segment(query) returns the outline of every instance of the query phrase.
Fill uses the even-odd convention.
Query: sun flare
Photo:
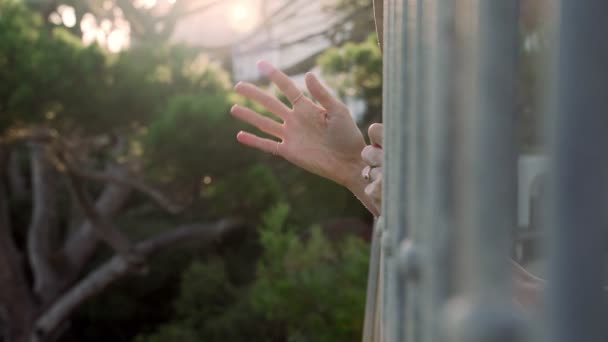
[[[247,32],[251,30],[258,24],[259,16],[259,11],[258,7],[254,1],[250,0],[235,1],[230,7],[228,20],[231,28],[235,31],[240,32]]]

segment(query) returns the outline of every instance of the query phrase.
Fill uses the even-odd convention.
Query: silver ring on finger
[[[370,182],[371,182],[371,172],[373,168],[369,166],[366,166],[364,169],[363,173],[363,177],[365,181]]]
[[[294,105],[296,105],[296,103],[300,100],[301,100],[304,95],[301,91],[300,94],[292,101],[290,102]]]

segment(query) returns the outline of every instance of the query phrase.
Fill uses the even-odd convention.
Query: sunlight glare
[[[81,31],[85,32],[90,31],[95,29],[97,25],[97,21],[95,17],[90,13],[85,13],[82,18],[80,24]]]
[[[62,23],[62,19],[60,15],[56,12],[54,12],[50,14],[49,19],[51,22],[52,23],[56,25],[61,25]]]
[[[133,5],[137,8],[151,9],[153,7],[157,4],[157,1],[155,0],[135,0],[133,3]]]
[[[229,16],[228,20],[231,28],[235,31],[244,33],[249,31],[253,29],[258,23],[259,19],[259,11],[258,6],[256,6],[254,2],[250,0],[246,1],[238,1],[232,4],[229,11]]]
[[[119,52],[125,48],[127,44],[127,42],[128,36],[119,30],[115,30],[111,32],[107,38],[107,46],[109,51],[115,53]]]
[[[75,26],[77,21],[74,7],[69,6],[65,5],[60,5],[57,9],[57,11],[61,17],[63,23],[66,27],[71,28]]]

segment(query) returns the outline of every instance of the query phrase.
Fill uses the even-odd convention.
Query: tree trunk
[[[10,156],[8,160],[8,172],[9,188],[11,197],[19,201],[24,201],[27,197],[28,193],[27,184],[26,174],[22,167],[20,159],[19,152],[17,149],[13,149],[10,153]]]
[[[28,337],[32,331],[35,318],[35,304],[23,271],[22,258],[13,240],[11,232],[10,209],[8,203],[8,195],[6,183],[7,147],[0,145],[0,319],[4,328],[6,342],[16,342],[27,341]]]
[[[6,337],[5,335],[6,342],[30,342],[30,338],[33,334],[34,325],[35,319],[34,315],[31,310],[24,309],[19,309],[14,312],[8,312],[9,317],[6,321]]]

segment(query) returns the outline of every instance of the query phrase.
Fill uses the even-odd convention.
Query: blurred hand
[[[279,88],[291,103],[292,109],[285,105],[275,97],[268,94],[252,84],[244,82],[239,83],[234,87],[238,93],[262,105],[282,122],[264,116],[246,107],[235,105],[231,111],[233,116],[252,125],[281,141],[263,138],[247,132],[239,132],[236,137],[239,142],[266,152],[275,154],[308,171],[336,182],[350,188],[360,181],[360,171],[363,164],[360,155],[365,143],[363,137],[346,106],[334,97],[329,92],[312,73],[305,74],[306,85],[311,95],[319,103],[316,104],[303,94],[286,75],[267,62],[263,61],[258,63],[259,70]]]
[[[364,190],[365,194],[370,197],[374,205],[380,211],[381,207],[382,195],[383,171],[383,151],[382,147],[383,135],[383,125],[378,123],[371,125],[368,130],[371,145],[366,146],[361,152],[361,157],[366,164],[361,173],[362,177],[369,183]]]

